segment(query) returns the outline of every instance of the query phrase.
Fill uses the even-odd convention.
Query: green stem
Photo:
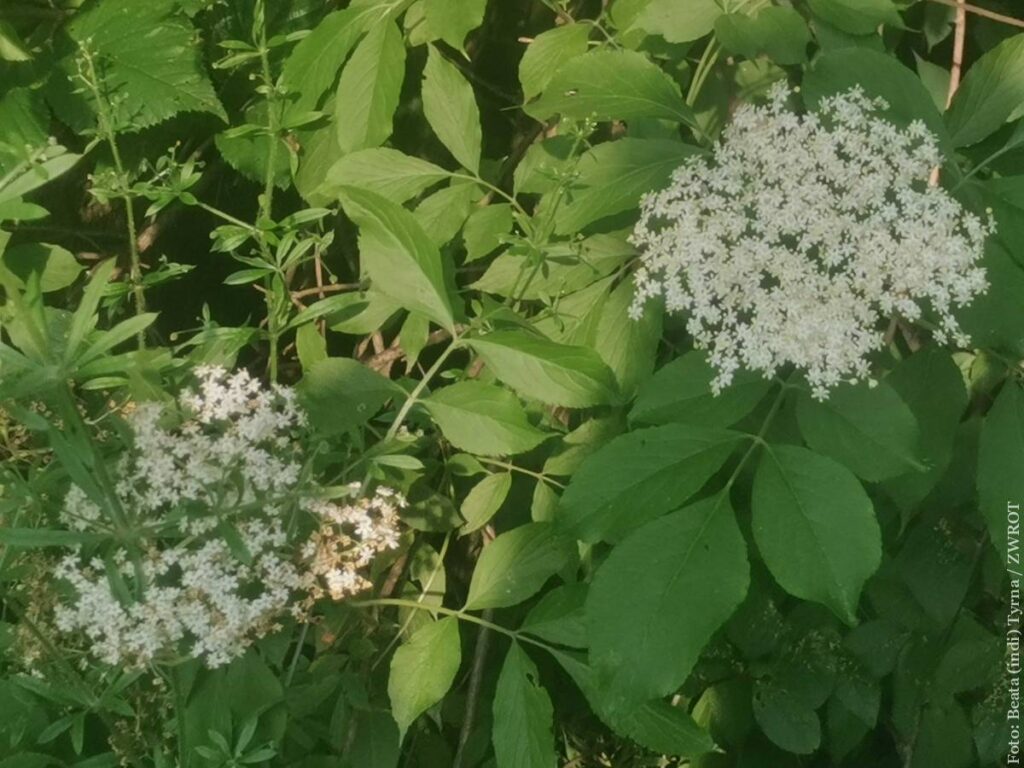
[[[561,489],[567,487],[562,483],[554,480],[542,473],[527,469],[511,463],[484,457],[476,457],[478,461],[484,464],[501,468],[526,475]]]
[[[432,379],[440,370],[442,366],[449,356],[460,347],[460,338],[457,333],[453,333],[452,341],[439,356],[432,366],[427,370],[424,376],[417,384],[415,388],[411,391],[385,436],[385,440],[389,440],[395,437],[403,424],[413,406],[417,403],[419,398]]]
[[[260,218],[266,221],[272,220],[274,190],[279,128],[277,110],[275,85],[272,78],[267,41],[266,16],[265,12],[261,14],[262,22],[258,44],[260,56],[261,73],[267,100],[267,124],[269,136],[264,182],[264,190],[260,200]],[[274,275],[269,275],[265,280],[265,293],[268,316],[269,358],[269,376],[272,383],[278,380],[278,346],[280,333],[273,287]],[[271,253],[264,230],[260,228],[259,239],[261,254],[268,265],[277,263]]]

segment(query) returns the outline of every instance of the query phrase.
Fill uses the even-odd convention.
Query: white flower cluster
[[[278,628],[284,615],[303,618],[316,600],[325,595],[339,600],[370,585],[362,573],[378,553],[398,546],[398,512],[406,504],[402,496],[384,487],[365,499],[358,483],[346,489],[349,498],[340,503],[325,499],[325,490],[305,477],[296,431],[305,421],[290,389],[279,387],[267,390],[244,371],[232,374],[213,367],[197,369],[199,390],[183,392],[178,403],[184,419],[165,424],[166,410],[157,404],[139,405],[128,417],[134,444],[117,466],[116,504],[132,529],[145,533],[137,544],[120,547],[104,558],[71,554],[60,562],[55,575],[71,586],[73,597],[56,608],[55,624],[62,632],[83,632],[97,657],[109,664],[138,665],[179,654],[202,659],[211,668],[228,662],[260,637]],[[75,530],[110,530],[102,511],[77,485],[65,497],[62,513],[66,525]]]
[[[663,296],[668,310],[687,313],[687,329],[717,369],[716,392],[728,385],[740,367],[772,375],[787,363],[804,372],[817,397],[823,398],[838,382],[870,379],[869,354],[883,345],[885,322],[895,315],[914,322],[928,309],[937,317],[936,338],[941,342],[967,343],[952,313],[988,288],[984,271],[977,264],[992,226],[966,211],[945,190],[927,184],[931,169],[942,162],[936,139],[920,121],[901,129],[877,115],[889,106],[881,99],[870,99],[858,88],[824,100],[817,112],[800,116],[787,108],[790,91],[782,84],[772,90],[768,105],[740,107],[710,159],[695,156],[675,171],[669,188],[645,196],[632,240],[643,256],[632,313],[637,318],[650,298]]]

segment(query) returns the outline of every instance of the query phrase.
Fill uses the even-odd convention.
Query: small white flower
[[[740,107],[710,159],[692,158],[675,171],[669,188],[645,196],[632,240],[643,256],[632,313],[637,318],[650,298],[663,296],[668,310],[686,313],[688,330],[716,368],[715,391],[727,386],[738,369],[745,368],[771,376],[787,363],[804,372],[817,397],[822,398],[839,382],[870,378],[869,354],[883,345],[885,320],[896,313],[913,322],[928,308],[938,319],[937,340],[964,345],[967,341],[952,313],[988,288],[984,271],[977,263],[993,226],[966,211],[946,191],[926,183],[932,168],[942,162],[936,139],[920,121],[901,130],[876,114],[888,107],[883,100],[868,98],[859,88],[824,100],[818,112],[800,116],[787,109],[788,88],[778,84],[765,107]]]

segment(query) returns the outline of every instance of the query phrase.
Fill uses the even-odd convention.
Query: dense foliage
[[[1003,765],[1020,692],[1005,628],[1020,625],[1017,539],[1007,509],[1024,497],[1024,43],[1011,0],[987,0],[959,17],[952,0],[4,0],[0,23],[0,768],[261,765],[325,768],[613,766],[963,768]]]

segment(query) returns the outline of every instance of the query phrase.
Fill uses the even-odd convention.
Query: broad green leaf
[[[960,370],[948,353],[934,346],[930,346],[903,361],[887,376],[886,381],[910,408],[916,418],[920,431],[920,453],[923,463],[930,468],[925,473],[911,473],[887,482],[883,486],[886,492],[906,510],[921,502],[940,479],[951,459],[954,438],[968,399]]]
[[[328,171],[320,193],[337,197],[345,187],[357,187],[377,194],[399,205],[414,197],[427,188],[450,177],[451,173],[431,163],[390,148],[371,148],[342,156]]]
[[[392,298],[408,310],[420,312],[441,326],[450,330],[454,325],[454,313],[449,296],[450,277],[446,273],[441,255],[409,211],[375,193],[347,186],[341,193],[346,213],[360,227],[359,244],[362,266],[373,282],[375,289]]]
[[[473,573],[466,605],[466,610],[506,607],[517,604],[535,594],[549,578],[562,569],[570,560],[575,550],[574,542],[564,537],[550,523],[536,522],[523,525],[501,534],[483,549]]]
[[[33,272],[39,272],[39,289],[44,293],[60,290],[69,286],[75,282],[84,269],[70,252],[59,246],[42,243],[26,243],[21,245],[10,247],[2,252],[2,263],[17,277],[23,281]]]
[[[457,617],[451,616],[423,626],[403,645],[399,647],[392,658],[388,683],[388,690],[393,716],[398,725],[401,739],[414,720],[427,709],[440,701],[451,687],[461,662],[461,649]]]
[[[1006,350],[1018,358],[1024,358],[1024,303],[1018,300],[1024,292],[1024,272],[1018,255],[1007,249],[1019,247],[1012,241],[1004,245],[998,241],[998,234],[987,243],[984,256],[979,265],[985,269],[990,288],[957,313],[962,329],[970,336],[972,344],[982,347],[986,346]]]
[[[863,383],[856,385],[841,385],[830,392],[827,400],[817,401],[803,391],[797,402],[797,417],[801,432],[811,448],[840,462],[866,481],[877,482],[911,472],[922,472],[928,470],[921,460],[919,445],[920,435],[916,418],[908,406],[892,388],[883,381],[872,387]]]
[[[829,52],[817,58],[806,73],[801,88],[805,104],[810,108],[816,108],[823,98],[860,86],[868,96],[884,98],[889,107],[880,114],[886,119],[902,128],[917,120],[922,121],[939,139],[940,145],[949,150],[951,144],[946,126],[927,89],[916,74],[893,57],[874,51],[858,48],[846,48]]]
[[[368,768],[398,768],[401,755],[400,732],[391,714],[385,711],[355,711],[350,713],[339,706],[335,712],[340,712],[346,717],[354,717],[356,724],[351,748],[348,752],[353,765]],[[326,762],[319,768],[331,768],[330,762]],[[336,728],[340,724],[333,719]]]
[[[646,56],[632,51],[603,49],[573,58],[564,63],[554,75],[541,97],[524,108],[527,113],[539,120],[545,120],[557,114],[570,119],[584,119],[594,116],[599,120],[625,120],[652,118],[692,124],[694,117],[691,109],[684,103],[677,84]]]
[[[807,46],[811,41],[811,34],[803,17],[794,8],[770,6],[763,8],[752,16],[741,13],[730,13],[720,16],[715,23],[716,36],[726,50],[752,59],[764,54],[780,65],[802,64],[807,58]]]
[[[595,349],[615,375],[619,389],[625,398],[630,398],[640,383],[650,377],[654,370],[655,358],[662,331],[662,313],[651,308],[639,319],[632,318],[629,313],[635,293],[633,278],[626,278],[614,289],[603,304],[594,344]]]
[[[340,149],[346,153],[379,146],[391,136],[393,114],[398,106],[405,70],[405,47],[401,32],[394,22],[380,24],[371,29],[359,44],[341,73],[335,103],[335,124]]]
[[[488,523],[504,502],[511,488],[512,480],[510,472],[502,472],[489,475],[479,482],[469,491],[460,508],[460,513],[465,522],[461,530],[461,534],[467,534],[479,529]]]
[[[574,475],[562,497],[557,523],[577,538],[587,542],[616,539],[669,511],[676,510],[701,489],[708,479],[721,468],[742,438],[740,433],[674,424],[630,432],[614,439],[586,458]]]
[[[689,157],[700,152],[697,148],[675,141],[655,139],[628,138],[602,143],[583,153],[578,162],[569,198],[557,208],[555,216],[557,234],[571,234],[604,217],[636,208],[642,195],[667,186],[673,172]]]
[[[32,57],[20,36],[12,25],[5,20],[0,19],[0,60],[11,62],[20,62],[29,61]]]
[[[1012,380],[1006,382],[987,415],[982,427],[978,452],[977,486],[981,513],[988,525],[990,537],[1003,562],[1011,555],[1010,564],[1018,564],[1019,551],[1010,551],[1008,530],[1011,504],[1020,504],[1024,496],[1024,472],[1020,471],[1024,463],[1024,390]],[[1019,540],[1019,535],[1013,539],[1015,546]]]
[[[548,246],[545,260],[539,270],[534,270],[527,256],[509,249],[494,258],[484,275],[471,286],[476,289],[502,296],[513,296],[527,300],[549,297],[560,297],[583,289],[615,271],[636,253],[633,247],[622,239],[613,235],[597,234],[579,243],[552,244]],[[524,277],[532,275],[528,283]]]
[[[559,645],[584,649],[588,644],[586,628],[585,601],[589,585],[582,583],[562,585],[549,591],[537,601],[520,626],[520,630]]]
[[[313,365],[297,386],[298,394],[316,429],[326,434],[337,434],[362,426],[380,410],[390,399],[403,396],[402,390],[394,383],[355,360],[347,358],[328,358]]]
[[[897,7],[891,0],[808,0],[808,4],[814,13],[829,24],[854,35],[865,35],[876,31],[879,26],[885,24],[898,27],[903,26]]]
[[[44,99],[38,91],[27,88],[9,88],[0,98],[0,173],[5,174],[11,171],[14,165],[25,159],[26,148],[37,149],[47,144],[49,116]]]
[[[613,373],[592,349],[556,343],[545,338],[519,331],[496,331],[466,342],[485,362],[499,379],[528,397],[532,397],[548,404],[579,408],[614,402],[618,397]]]
[[[439,248],[452,240],[463,226],[472,212],[474,199],[479,197],[479,188],[473,183],[460,182],[440,189],[423,199],[414,212],[414,216],[431,239]]]
[[[775,744],[788,752],[806,755],[817,749],[821,740],[821,725],[817,712],[784,687],[768,679],[755,681],[752,701],[755,719],[762,730]]]
[[[708,641],[745,598],[749,580],[746,547],[727,497],[719,495],[642,525],[618,544],[597,571],[586,602],[591,662],[609,699],[616,708],[628,709],[637,703],[665,695],[682,686]]]
[[[426,25],[431,39],[441,39],[455,49],[464,53],[463,44],[468,33],[480,26],[483,21],[487,0],[424,0],[424,10]]]
[[[430,45],[423,79],[422,96],[424,113],[429,124],[442,143],[462,166],[474,173],[479,171],[481,155],[481,135],[480,116],[472,87],[455,66],[442,55],[437,48]]]
[[[648,425],[678,423],[712,427],[726,427],[736,423],[754,409],[772,387],[772,383],[754,372],[744,371],[738,372],[732,384],[718,395],[713,394],[711,384],[717,372],[709,365],[703,352],[693,350],[665,365],[639,387],[635,403],[629,414],[630,421],[635,424]]]
[[[328,358],[327,346],[325,337],[314,323],[308,323],[296,329],[295,338],[295,349],[304,374],[308,374],[312,367]]]
[[[588,24],[574,23],[547,30],[536,36],[526,49],[519,63],[519,78],[524,98],[528,100],[541,93],[547,86],[555,72],[567,61],[586,52],[591,28]]]
[[[101,0],[75,16],[65,31],[79,44],[86,46],[93,56],[106,93],[117,95],[110,103],[109,115],[115,129],[122,132],[137,131],[163,121],[181,112],[209,112],[226,121],[227,117],[204,70],[196,40],[197,33],[187,18],[178,12],[177,3],[172,0],[153,0],[140,4],[131,0]],[[93,112],[95,107],[90,96],[73,90],[72,81],[77,64],[74,53],[63,63],[70,80],[57,86],[67,99]]]
[[[794,596],[824,604],[848,624],[856,624],[856,611],[862,586],[881,563],[881,537],[871,501],[856,478],[846,469],[832,460],[803,448],[775,444],[762,456],[755,476],[752,499],[754,537],[766,565],[780,586]]]
[[[694,758],[714,750],[715,744],[707,733],[697,725],[685,709],[672,705],[660,698],[625,710],[615,710],[609,707],[605,701],[603,689],[598,685],[595,673],[575,655],[561,651],[550,651],[578,686],[595,712],[615,733],[628,738],[657,753]]]
[[[330,297],[324,301],[337,299],[327,319],[331,330],[340,333],[355,335],[366,335],[378,330],[392,318],[402,307],[391,298],[378,291],[368,290],[360,293],[346,293],[336,297]]]
[[[60,144],[47,149],[46,159],[31,165],[22,165],[20,171],[16,168],[7,174],[0,184],[0,218],[20,218],[25,205],[19,198],[63,174],[76,165],[82,156],[68,152]]]
[[[332,88],[345,60],[365,30],[364,16],[352,8],[330,13],[304,38],[297,44],[285,62],[281,77],[281,87],[290,95],[285,114],[299,114],[317,109],[325,93]]]
[[[650,0],[635,18],[630,29],[640,29],[650,34],[659,35],[671,43],[682,43],[695,41],[711,32],[717,18],[723,13],[721,4],[714,0],[689,0],[682,2],[675,0]]]
[[[511,205],[506,203],[499,203],[477,208],[468,218],[463,229],[463,239],[466,249],[466,262],[475,261],[488,255],[500,246],[503,240],[512,231],[514,220]]]
[[[512,642],[497,682],[493,706],[493,739],[497,768],[555,768],[558,764],[553,731],[553,709],[549,696],[541,684],[536,667],[517,642]]]
[[[530,424],[522,406],[513,394],[496,386],[476,381],[463,381],[435,391],[422,402],[441,429],[446,439],[458,448],[474,454],[487,456],[512,455],[529,451],[549,436]]]
[[[1024,107],[1024,34],[1019,34],[1002,42],[987,52],[969,69],[954,97],[947,116],[950,131],[954,145],[958,147],[970,146],[984,139],[997,130]]]

